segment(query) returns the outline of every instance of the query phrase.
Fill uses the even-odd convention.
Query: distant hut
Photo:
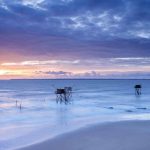
[[[63,102],[63,101],[68,102],[69,98],[70,99],[72,91],[72,87],[63,87],[65,88],[56,89],[55,93],[57,96],[57,103],[58,101]]]
[[[134,86],[135,90],[135,94],[137,95],[141,95],[141,90],[142,86],[139,84]]]

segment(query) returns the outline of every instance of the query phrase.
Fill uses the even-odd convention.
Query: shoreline
[[[35,144],[26,147],[15,149],[16,150],[60,150],[58,149],[67,150],[110,150],[114,149],[119,150],[145,150],[150,149],[150,145],[149,141],[150,137],[150,121],[144,121],[134,120],[132,121],[121,121],[97,124],[88,126],[88,127],[81,128],[77,130],[62,134],[55,137],[51,139]]]

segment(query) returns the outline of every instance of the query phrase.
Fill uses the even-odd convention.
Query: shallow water
[[[6,81],[0,81],[0,150],[6,150],[15,148],[34,143],[54,136],[55,135],[65,132],[90,124],[100,122],[136,119],[143,119],[147,120],[150,119],[150,80],[10,80]],[[56,96],[54,92],[56,88],[60,88],[65,86],[72,86],[73,90],[72,97],[68,103],[56,103]],[[134,89],[134,84],[142,84],[142,96],[135,96]],[[19,107],[21,103],[22,108],[20,111]]]

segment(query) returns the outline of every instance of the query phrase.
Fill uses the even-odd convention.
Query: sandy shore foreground
[[[124,121],[122,122],[110,123],[98,125],[93,126],[82,129],[55,137],[55,138],[33,145],[20,149],[18,150],[150,150],[150,121]]]

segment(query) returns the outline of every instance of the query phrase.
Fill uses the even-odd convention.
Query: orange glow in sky
[[[148,58],[105,58],[94,61],[96,60],[93,60],[62,60],[39,60],[35,60],[15,62],[2,62],[0,65],[0,79],[26,79],[31,78],[35,79],[42,78],[110,78],[115,75],[116,76],[121,77],[120,75],[124,76],[124,75],[128,77],[129,79],[133,75],[139,74],[139,73],[143,74],[148,72],[150,70],[150,66],[148,65],[149,61],[150,59]],[[142,66],[141,64],[143,62],[148,64],[146,65]],[[131,61],[132,59],[132,63],[131,65]],[[129,74],[129,77],[128,76],[127,74]]]

